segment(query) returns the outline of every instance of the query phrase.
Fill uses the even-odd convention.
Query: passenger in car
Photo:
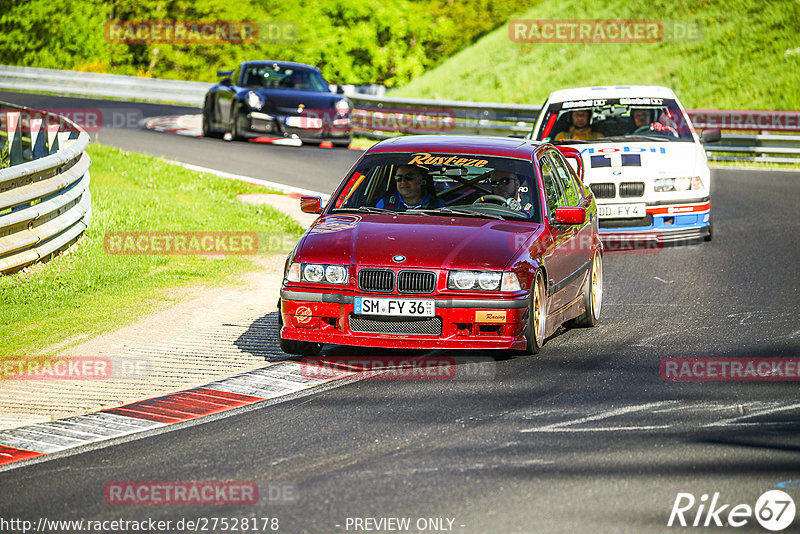
[[[429,184],[431,179],[426,170],[415,165],[399,165],[395,173],[394,180],[396,184],[397,191],[390,195],[379,200],[375,207],[404,211],[408,209],[432,209],[445,206],[444,202],[424,187]]]
[[[590,124],[591,110],[575,110],[571,112],[571,117],[572,126],[566,131],[562,131],[555,136],[555,141],[567,140],[571,139],[578,140],[593,140],[603,137],[602,133],[593,131]]]

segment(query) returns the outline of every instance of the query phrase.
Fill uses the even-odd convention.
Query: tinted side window
[[[565,203],[566,206],[578,206],[581,201],[581,197],[572,174],[568,168],[566,163],[562,160],[560,154],[550,152],[549,154],[552,161],[560,182],[564,191]]]
[[[553,167],[548,158],[543,158],[539,161],[542,174],[543,182],[547,199],[548,209],[550,216],[554,214],[556,208],[564,205],[564,196],[555,173]]]

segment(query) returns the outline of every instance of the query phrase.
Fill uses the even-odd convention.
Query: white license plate
[[[321,118],[306,117],[298,116],[289,116],[291,117],[286,117],[285,122],[287,126],[306,129],[319,129],[323,127],[323,122]]]
[[[642,203],[637,204],[622,204],[600,205],[597,206],[598,214],[599,218],[642,218],[646,216],[646,205]]]
[[[435,314],[435,301],[428,300],[391,299],[377,298],[355,297],[354,302],[354,313],[362,315],[380,315],[393,316],[416,317],[433,317]]]

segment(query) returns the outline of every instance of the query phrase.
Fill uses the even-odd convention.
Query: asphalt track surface
[[[176,425],[174,430],[68,455],[0,473],[0,518],[128,520],[216,517],[279,518],[280,532],[368,532],[352,528],[354,518],[425,518],[453,518],[452,532],[652,532],[703,529],[666,527],[677,493],[719,495],[719,505],[728,504],[721,521],[736,504],[754,505],[763,492],[781,487],[800,505],[800,403],[797,382],[674,382],[661,379],[658,362],[669,357],[800,357],[798,264],[800,260],[800,173],[715,169],[713,199],[715,234],[713,242],[635,254],[605,255],[605,300],[599,327],[564,331],[548,340],[540,355],[497,359],[492,378],[480,380],[364,380],[268,406],[236,411],[203,423]],[[328,192],[358,154],[352,151],[237,144],[136,130],[100,131],[100,142],[198,164],[277,181],[287,175],[290,184]],[[264,495],[257,504],[242,506],[115,506],[104,503],[103,486],[111,481],[190,481],[195,480],[255,481]],[[269,500],[269,486],[291,487],[291,499]],[[327,354],[370,356],[377,352],[332,348]],[[752,516],[744,527],[723,530],[764,532]],[[690,526],[698,510],[697,504],[684,515]],[[799,517],[786,532],[800,529]]]

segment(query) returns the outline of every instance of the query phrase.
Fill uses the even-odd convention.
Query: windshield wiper
[[[492,218],[501,220],[505,220],[502,216],[495,214],[490,214],[474,211],[460,210],[444,207],[436,209],[428,210],[423,210],[432,214],[440,214],[442,213],[450,215],[459,215],[475,217],[488,218]]]
[[[357,208],[351,207],[334,208],[332,211],[353,211],[367,213],[390,213],[394,214],[397,213],[401,213],[394,210],[367,206],[361,206]]]

